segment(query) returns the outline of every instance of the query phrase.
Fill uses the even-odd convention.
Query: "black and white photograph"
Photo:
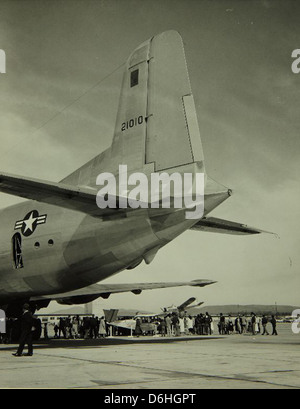
[[[300,251],[300,23],[300,3],[295,0],[0,0],[0,389],[100,389],[98,403],[137,406],[145,404],[202,404],[204,389],[300,389]]]

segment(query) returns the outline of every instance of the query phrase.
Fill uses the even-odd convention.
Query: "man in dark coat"
[[[251,316],[251,330],[253,335],[256,335],[256,316],[252,311]]]
[[[13,355],[18,357],[22,356],[23,350],[26,343],[28,346],[28,354],[25,355],[28,356],[32,356],[33,354],[32,336],[33,326],[33,317],[28,304],[23,305],[23,314],[21,318],[21,334],[20,338],[19,345],[17,352]]]
[[[271,324],[272,324],[272,328],[273,330],[272,335],[276,335],[276,336],[278,335],[276,327],[277,326],[277,322],[275,317],[276,316],[272,315]]]
[[[268,318],[264,315],[263,314],[262,321],[263,331],[262,335],[269,335],[268,331],[267,330]]]
[[[141,326],[141,322],[140,318],[137,318],[136,323],[135,331],[135,335],[138,337],[143,334]]]
[[[98,338],[97,325],[97,318],[94,316],[93,315],[90,319],[90,332],[89,336],[92,340],[94,338],[96,339]]]

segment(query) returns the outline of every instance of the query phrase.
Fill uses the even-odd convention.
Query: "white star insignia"
[[[34,222],[38,219],[33,217],[33,211],[30,215],[29,219],[25,220],[22,221],[24,222],[26,226],[24,230],[24,234],[28,229],[31,230],[32,233],[33,231],[33,226]]]

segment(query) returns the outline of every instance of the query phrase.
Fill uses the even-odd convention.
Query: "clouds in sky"
[[[212,177],[234,190],[234,195],[214,212],[216,216],[247,223],[279,234],[280,240],[271,236],[237,237],[187,232],[161,251],[151,266],[141,266],[131,272],[123,272],[110,281],[151,281],[211,278],[220,281],[217,285],[202,290],[182,289],[145,293],[139,299],[131,295],[115,297],[105,302],[105,306],[122,305],[152,307],[160,296],[168,305],[194,295],[210,304],[223,303],[297,303],[299,283],[299,183],[300,77],[291,72],[291,51],[299,46],[299,5],[292,1],[261,1],[253,2],[180,0],[40,1],[0,2],[0,47],[7,52],[7,74],[0,76],[0,157],[1,171],[58,181],[109,146],[113,135],[123,68],[109,75],[124,62],[135,47],[155,34],[170,29],[178,30],[183,37],[204,148],[207,170]],[[0,207],[18,200],[1,194]]]

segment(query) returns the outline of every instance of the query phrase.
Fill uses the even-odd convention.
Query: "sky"
[[[155,311],[164,306],[181,303],[191,296],[207,305],[232,304],[284,304],[299,305],[300,188],[299,178],[300,154],[300,75],[292,72],[292,50],[300,48],[299,2],[286,0],[279,1],[123,0],[63,0],[9,1],[1,0],[0,5],[0,48],[6,52],[6,74],[0,74],[0,171],[54,181],[58,181],[110,146],[113,135],[124,64],[128,56],[138,45],[154,35],[170,29],[176,30],[182,35],[197,112],[207,171],[210,177],[233,190],[234,195],[213,212],[214,216],[243,223],[276,233],[276,235],[234,236],[188,231],[160,251],[150,266],[141,265],[134,270],[122,272],[106,282],[138,282],[181,281],[203,278],[217,280],[217,284],[203,289],[187,288],[147,291],[138,296],[132,294],[116,295],[97,303],[104,308],[132,308]],[[21,200],[0,193],[0,209]],[[55,303],[50,308],[61,308]]]

